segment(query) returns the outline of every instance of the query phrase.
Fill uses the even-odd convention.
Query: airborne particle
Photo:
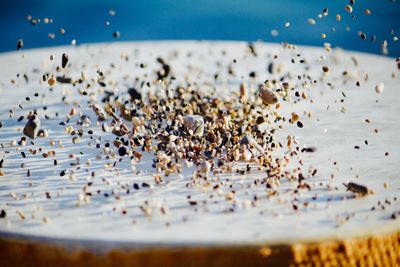
[[[313,25],[317,24],[316,23],[316,21],[314,19],[310,18],[307,20],[308,24]]]
[[[303,123],[301,121],[297,121],[297,123],[296,123],[299,128],[303,128]]]
[[[375,89],[376,93],[381,94],[383,92],[384,88],[384,84],[385,83],[382,82],[378,83],[375,87]]]
[[[273,91],[269,89],[264,86],[261,90],[260,89],[259,95],[264,105],[270,105],[275,104],[279,102],[279,98],[277,94]]]
[[[40,124],[41,124],[39,119],[36,115],[32,115],[29,119],[25,126],[23,130],[23,134],[33,139],[37,136],[39,130]]]
[[[116,11],[112,9],[109,10],[109,15],[111,16],[115,16],[116,15]]]
[[[21,39],[19,39],[17,43],[17,50],[19,50],[23,48],[23,40]]]
[[[62,68],[65,68],[67,66],[68,60],[68,55],[64,53],[62,55]]]
[[[120,38],[120,32],[119,31],[115,31],[113,34],[113,37],[117,39]]]
[[[348,13],[352,13],[353,11],[353,10],[352,6],[348,5],[347,6],[346,4],[345,9]]]
[[[118,149],[118,154],[122,157],[126,155],[127,154],[127,150],[126,147],[122,146]]]

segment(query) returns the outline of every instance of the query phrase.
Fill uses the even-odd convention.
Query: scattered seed
[[[67,66],[68,60],[68,55],[64,53],[62,55],[62,65],[61,63],[62,68],[65,68]]]
[[[33,139],[38,135],[39,128],[41,124],[41,123],[39,119],[36,115],[32,115],[28,120],[23,130],[23,134]]]
[[[310,18],[307,20],[308,24],[313,25],[317,24],[316,23],[316,21],[314,19]]]
[[[17,43],[17,51],[21,49],[22,49],[24,44],[23,45],[23,40],[21,39],[19,39]]]
[[[111,9],[109,11],[109,15],[111,16],[115,16],[116,14],[115,10]]]
[[[372,190],[367,188],[366,186],[362,185],[352,182],[342,184],[347,188],[347,190],[360,195],[363,196],[368,194],[372,194],[373,192]]]
[[[122,146],[118,149],[118,154],[122,157],[126,155],[127,154],[127,150],[126,147]]]
[[[120,38],[120,32],[119,31],[115,31],[113,34],[113,37],[117,39]]]
[[[264,86],[262,86],[264,87],[260,90],[259,95],[263,103],[263,104],[267,105],[271,105],[276,104],[279,102],[279,98],[277,94],[273,91],[269,89]]]
[[[6,217],[6,215],[7,215],[5,210],[3,208],[0,212],[0,218],[2,219]]]
[[[54,86],[56,83],[56,79],[53,75],[48,81],[48,85],[50,86]]]
[[[303,123],[301,121],[297,121],[297,123],[296,123],[299,128],[303,128]]]
[[[382,82],[378,83],[375,87],[375,89],[376,93],[381,94],[383,92],[384,88],[384,84],[385,83]]]
[[[351,5],[346,5],[345,8],[346,11],[350,13],[354,12],[353,11],[353,9]]]

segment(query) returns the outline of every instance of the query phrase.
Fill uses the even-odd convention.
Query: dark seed
[[[317,150],[316,147],[306,147],[308,148],[303,148],[302,151],[303,152],[313,153],[314,152]]]
[[[121,32],[117,31],[113,33],[113,37],[115,38],[119,38],[120,37],[120,33]]]
[[[23,40],[21,39],[19,39],[17,43],[17,50],[19,50],[23,48]]]
[[[129,88],[128,90],[128,94],[130,95],[132,100],[141,100],[142,98],[141,92],[140,94],[135,88]]]
[[[269,62],[268,68],[268,72],[271,74],[273,74],[274,66],[273,62],[271,62],[270,64]]]
[[[121,157],[126,155],[127,154],[127,150],[126,147],[122,146],[118,149],[118,153]]]
[[[33,139],[37,136],[39,129],[40,125],[40,121],[38,117],[34,115],[29,118],[29,119],[23,130],[23,134]]]
[[[68,54],[67,56],[64,52],[62,55],[62,68],[65,68],[67,66],[68,60]]]
[[[357,194],[363,195],[367,195],[369,192],[370,191],[366,186],[354,183],[355,182],[350,182],[346,184],[343,185],[347,188],[347,190]]]
[[[72,79],[68,77],[62,76],[57,76],[56,79],[57,82],[69,84],[70,83],[72,83]]]

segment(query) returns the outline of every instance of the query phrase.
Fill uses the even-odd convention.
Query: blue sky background
[[[348,49],[380,54],[380,41],[388,40],[389,56],[400,57],[400,41],[394,42],[392,37],[400,35],[400,0],[355,0],[353,16],[344,11],[344,7],[350,1],[338,0],[198,0],[149,0],[145,1],[99,0],[71,0],[67,1],[45,0],[0,0],[0,24],[1,29],[0,52],[15,50],[18,38],[24,39],[24,49],[38,47],[69,44],[73,38],[79,43],[116,41],[112,35],[115,30],[121,33],[119,40],[169,40],[173,39],[184,40],[188,39],[231,40],[240,40],[253,41],[259,39],[270,42],[279,42],[286,41],[297,44],[304,44],[321,46],[325,42]],[[26,19],[27,15],[41,19],[41,23],[33,27]],[[330,15],[320,20],[316,17],[327,7]],[[367,40],[363,41],[358,35],[358,30],[367,34]],[[313,27],[307,23],[307,18],[314,18],[317,23]],[[50,24],[43,24],[43,18],[52,18],[54,22]],[[339,23],[334,19],[337,13],[341,14],[343,20]],[[371,9],[372,15],[367,17],[363,12],[367,8]],[[279,34],[276,38],[270,34],[273,29],[278,30]],[[374,44],[369,39],[373,33],[378,38]],[[116,14],[113,18],[107,13],[111,9],[115,10]],[[58,31],[62,27],[67,31],[62,36]],[[48,33],[55,33],[55,39],[48,38]],[[320,36],[323,32],[327,34],[327,39],[323,40]],[[288,29],[283,26],[288,20],[291,24]],[[105,25],[106,20],[110,21],[110,27]],[[331,31],[332,26],[336,28],[336,32]],[[346,31],[347,25],[352,31]],[[393,28],[395,35],[390,35]]]

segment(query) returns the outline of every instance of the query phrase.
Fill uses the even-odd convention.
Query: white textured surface
[[[358,53],[340,52],[336,63],[323,49],[299,47],[296,52],[286,50],[275,44],[256,44],[257,58],[246,52],[246,43],[168,42],[148,42],[92,45],[92,46],[50,48],[0,55],[0,119],[5,124],[0,130],[0,142],[6,145],[0,149],[0,157],[5,157],[4,176],[0,177],[0,209],[6,210],[8,216],[0,221],[0,233],[13,233],[44,237],[100,241],[100,240],[145,243],[184,244],[188,243],[237,244],[265,242],[280,243],[351,237],[400,229],[400,220],[390,220],[390,214],[400,210],[400,77],[394,59]],[[71,100],[86,101],[76,93],[79,86],[57,84],[51,94],[48,90],[48,85],[40,82],[43,72],[52,72],[60,62],[62,52],[68,53],[72,67],[68,70],[73,77],[78,77],[82,70],[95,78],[97,67],[107,74],[111,62],[116,66],[111,75],[116,84],[115,88],[123,90],[134,83],[134,76],[146,73],[154,76],[155,58],[160,55],[168,59],[178,83],[187,72],[187,65],[192,64],[191,80],[196,80],[195,73],[201,73],[203,78],[213,82],[217,61],[226,66],[237,58],[234,68],[237,78],[221,73],[221,83],[217,85],[218,90],[237,90],[243,76],[246,81],[249,71],[257,71],[259,82],[281,76],[290,71],[297,89],[301,83],[295,76],[306,73],[319,82],[308,89],[307,93],[315,102],[311,105],[309,100],[296,103],[283,102],[280,113],[287,115],[294,111],[302,115],[302,129],[288,123],[277,134],[277,139],[285,143],[287,134],[298,136],[299,144],[318,147],[316,152],[302,154],[306,171],[310,165],[319,170],[315,176],[305,179],[311,186],[311,191],[301,190],[299,194],[294,194],[295,185],[282,178],[277,197],[267,198],[265,186],[246,188],[257,177],[263,177],[267,174],[254,173],[242,176],[224,174],[234,182],[238,202],[233,213],[222,212],[233,206],[224,197],[227,188],[222,187],[220,194],[211,189],[186,188],[191,170],[185,170],[183,177],[166,177],[167,184],[149,189],[133,190],[132,183],[153,182],[150,154],[134,167],[143,172],[136,175],[128,158],[118,164],[119,174],[103,170],[104,163],[114,161],[94,160],[99,151],[94,146],[88,147],[89,137],[87,133],[76,146],[59,124],[70,110],[70,105],[60,104],[63,92]],[[39,111],[43,128],[50,129],[50,138],[34,140],[37,146],[49,149],[49,140],[63,140],[64,148],[55,148],[58,166],[54,166],[52,157],[45,159],[39,153],[35,156],[27,152],[31,145],[21,148],[28,154],[25,160],[17,149],[8,145],[11,140],[19,139],[24,122],[17,123],[16,119],[36,107]],[[375,194],[360,198],[351,198],[352,194],[341,184],[349,180],[363,184],[374,190]],[[79,154],[80,150],[85,154],[80,156],[81,170],[75,171],[76,181],[58,175],[76,159],[67,158],[70,153]],[[82,186],[90,180],[94,183],[88,190],[94,194],[90,203],[75,207]],[[275,61],[283,64],[284,72],[270,76],[266,69],[272,54],[280,55]],[[60,113],[60,118],[45,120],[40,97],[32,97],[35,92],[46,93],[47,114]],[[154,211],[149,219],[138,207],[148,200]],[[197,204],[197,210],[188,204],[187,195],[198,201],[208,199],[208,205]],[[260,199],[256,207],[245,208],[246,201],[251,201],[256,193]],[[9,119],[8,111],[22,102],[24,109],[17,109],[13,119]],[[345,80],[341,74],[345,69],[360,77]],[[330,71],[321,82],[321,65],[329,65]],[[382,81],[386,86],[382,94],[376,94],[374,87]],[[163,216],[158,210],[159,204],[169,208],[169,212]],[[112,191],[121,196],[120,200],[102,195]],[[338,218],[350,217],[349,221],[337,228]],[[295,212],[292,207],[294,197],[297,201],[300,210]],[[27,218],[21,221],[16,209],[23,211]],[[125,183],[130,190],[130,195],[120,188]],[[149,67],[143,70],[137,66],[144,61]],[[30,80],[27,85],[22,76],[26,72]],[[351,55],[358,59],[358,67],[354,66]],[[311,111],[311,119],[303,115],[303,111]],[[307,58],[308,64],[297,63],[301,58]],[[51,223],[43,224],[42,217],[48,217]],[[90,167],[85,166],[86,159],[93,159]],[[171,57],[174,50],[179,51],[177,59]],[[28,167],[32,173],[32,177],[25,177]],[[90,173],[96,170],[96,178],[90,179]],[[369,81],[363,81],[364,74],[369,73]],[[56,56],[52,63],[48,59],[52,53]],[[129,212],[125,215],[120,214],[122,207]],[[128,55],[129,61],[122,59],[121,54]],[[355,85],[357,80],[362,81],[360,88]],[[378,200],[385,206],[384,210],[377,204]],[[102,133],[98,126],[94,135]],[[46,198],[45,192],[50,192],[51,199]],[[347,109],[345,113],[339,112],[343,106]],[[296,59],[296,64],[289,62],[292,57]],[[192,52],[192,57],[186,58],[187,52]],[[325,86],[330,81],[335,88]],[[383,183],[388,182],[389,188],[384,188]],[[10,79],[15,79],[17,83],[12,85]],[[29,94],[31,102],[24,100]],[[111,135],[102,138],[113,140]],[[110,183],[103,182],[103,178],[109,179]],[[103,194],[97,195],[96,190],[101,190]],[[309,201],[307,208],[301,204]],[[34,68],[41,70],[32,74]],[[380,133],[373,133],[376,127]],[[19,166],[25,162],[25,169]],[[316,193],[317,199],[311,200]],[[311,70],[305,70],[306,64]],[[358,144],[360,149],[353,149]],[[369,145],[363,143],[368,139]],[[377,210],[371,211],[373,205]]]

